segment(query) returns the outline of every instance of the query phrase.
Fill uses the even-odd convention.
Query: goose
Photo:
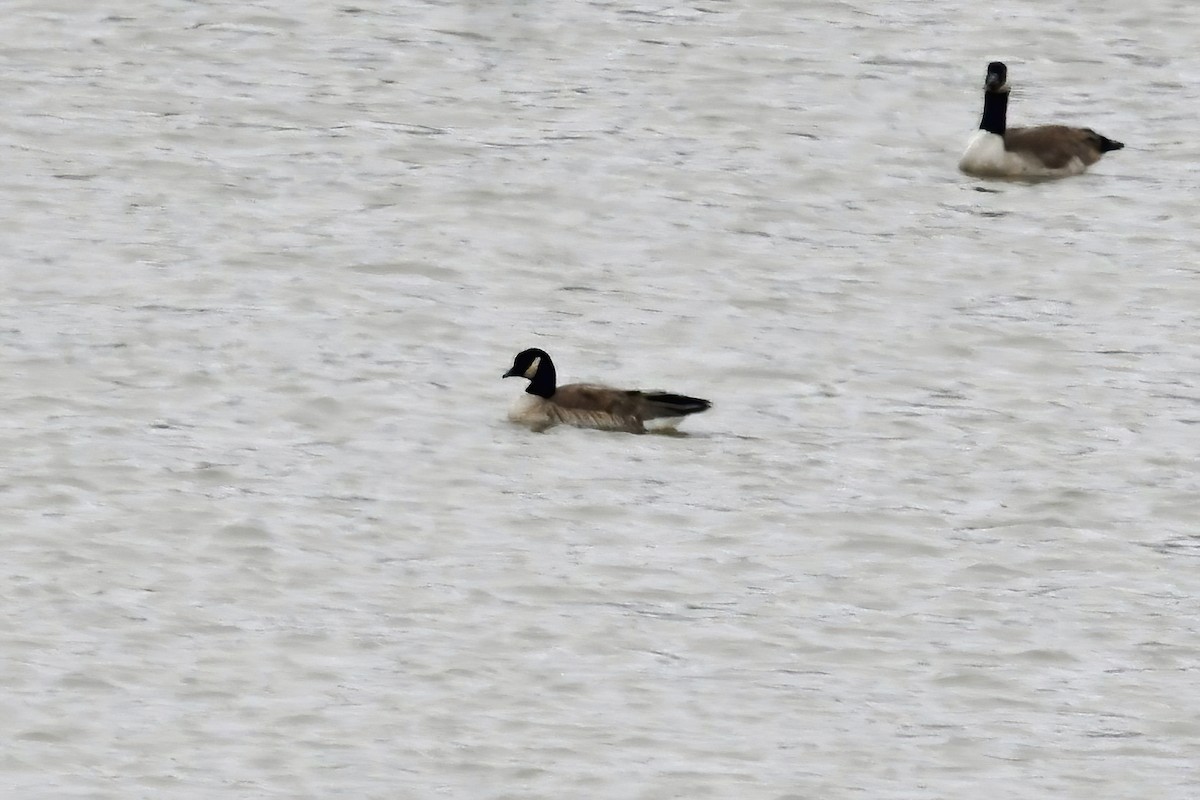
[[[973,134],[959,163],[960,170],[973,176],[999,178],[1049,178],[1081,174],[1106,152],[1122,149],[1124,144],[1107,138],[1090,129],[1058,125],[1012,128],[1006,127],[1006,115],[1010,88],[1007,82],[1007,66],[1001,62],[990,62],[985,79],[983,112],[978,132]]]
[[[522,377],[530,380],[524,395],[509,412],[510,421],[525,425],[538,432],[558,424],[609,431],[645,434],[647,421],[659,420],[659,427],[673,428],[684,416],[708,410],[712,406],[708,400],[657,391],[622,390],[599,384],[576,383],[560,386],[556,385],[556,370],[551,358],[543,349],[531,348],[516,354],[512,367],[502,377]]]

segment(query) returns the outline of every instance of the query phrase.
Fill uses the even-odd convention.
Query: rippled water
[[[682,5],[611,2],[109,3],[13,0],[0,18],[5,217],[0,224],[1,521],[0,784],[11,797],[718,798],[1197,797],[1200,700],[1197,684],[1200,511],[1197,211],[1200,5],[1182,2],[1047,4],[719,2]],[[503,417],[519,386],[498,379],[519,348],[549,349],[563,376],[688,392],[716,402],[675,437],[514,429]],[[1013,121],[1085,124],[1128,144],[1080,178],[1035,185],[975,182],[954,169],[977,118],[985,63],[1009,62]]]

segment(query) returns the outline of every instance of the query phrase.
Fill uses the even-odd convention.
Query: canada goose
[[[1007,82],[1007,69],[1004,63],[992,62],[988,65],[985,83],[983,112],[978,132],[973,134],[959,163],[960,171],[979,177],[1016,177],[1020,178],[1059,177],[1080,174],[1101,158],[1103,153],[1124,148],[1123,143],[1111,140],[1090,129],[1055,125],[1013,128],[1006,128],[1006,115],[1010,88]]]
[[[656,391],[622,390],[602,385],[579,383],[557,386],[555,367],[549,355],[541,349],[531,348],[517,354],[511,367],[502,377],[524,377],[530,381],[525,394],[509,413],[510,420],[541,431],[559,423],[587,428],[635,433],[646,433],[645,422],[653,420],[668,420],[665,427],[673,427],[683,416],[707,410],[712,404],[707,400]]]

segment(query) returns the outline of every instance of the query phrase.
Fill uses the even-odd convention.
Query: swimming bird
[[[1122,149],[1124,144],[1107,138],[1090,129],[1055,125],[1009,128],[1005,125],[1010,88],[1007,81],[1007,66],[1001,62],[992,62],[988,65],[984,89],[984,107],[979,129],[971,138],[959,164],[960,171],[980,177],[1050,178],[1081,174],[1106,152]]]
[[[556,385],[556,370],[550,356],[542,349],[530,348],[517,354],[511,367],[502,377],[524,377],[530,381],[524,395],[509,412],[509,419],[540,432],[556,424],[564,424],[586,428],[634,433],[646,433],[646,422],[659,421],[659,426],[674,427],[684,416],[708,410],[712,406],[708,400],[658,391],[623,390],[597,384],[577,383],[560,386]]]

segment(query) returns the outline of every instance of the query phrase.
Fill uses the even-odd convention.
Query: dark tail
[[[1119,150],[1125,147],[1124,143],[1110,139],[1101,135],[1090,129],[1088,129],[1100,153]]]
[[[643,395],[653,413],[645,418],[684,416],[708,410],[712,404],[708,400],[670,393],[650,392]]]

